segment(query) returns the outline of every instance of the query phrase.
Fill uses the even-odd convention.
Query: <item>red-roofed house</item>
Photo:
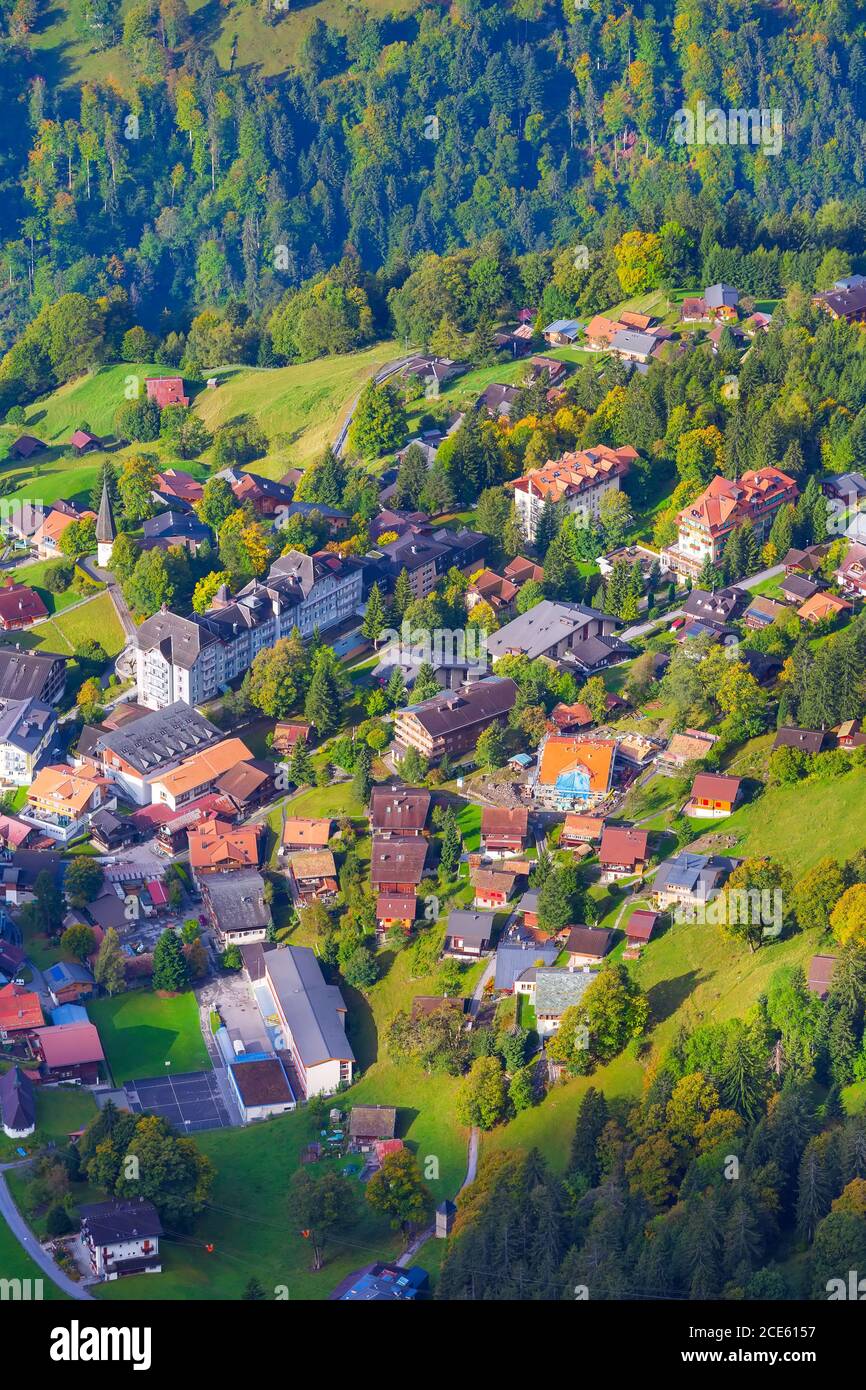
[[[168,893],[163,883],[158,880],[154,879],[147,882],[146,889],[150,900],[157,912],[168,907],[169,903]]]
[[[0,589],[0,628],[6,631],[25,627],[37,620],[48,616],[47,608],[36,591],[24,584],[13,583]]]
[[[203,484],[186,471],[172,468],[168,468],[155,475],[154,482],[154,490],[168,497],[175,497],[192,505],[203,497]]]
[[[627,943],[627,951],[637,953],[651,939],[658,917],[657,913],[648,909],[639,909],[633,912],[625,928]]]
[[[387,932],[392,926],[398,926],[408,933],[415,919],[417,908],[417,898],[415,894],[395,894],[383,893],[378,895],[376,903],[376,913],[377,925],[380,931]]]
[[[853,597],[866,597],[866,545],[852,544],[848,550],[843,563],[835,573],[835,577],[841,587]]]
[[[548,499],[561,505],[561,509],[575,516],[581,526],[597,519],[601,499],[608,491],[619,491],[621,479],[639,457],[631,445],[613,449],[602,443],[577,452],[566,452],[559,460],[548,460],[544,465],[507,484],[514,492],[514,498],[524,533],[529,540],[534,540],[537,526],[545,503]]]
[[[684,809],[684,814],[691,817],[712,818],[721,818],[730,815],[733,811],[739,798],[741,789],[741,779],[729,776],[702,772],[697,774],[693,782],[689,800]]]
[[[662,568],[694,576],[698,576],[706,560],[717,565],[730,533],[747,520],[751,522],[759,542],[766,538],[775,515],[781,507],[795,501],[799,493],[795,481],[776,467],[745,471],[740,479],[732,480],[716,474],[704,491],[677,515],[678,538],[675,544],[660,551]]]
[[[80,1079],[84,1084],[93,1085],[99,1081],[101,1064],[105,1061],[104,1054],[96,1027],[90,1023],[73,1023],[38,1029],[34,1035],[37,1049],[42,1060],[46,1079],[53,1081],[72,1079]]]
[[[374,1143],[374,1150],[377,1160],[381,1164],[384,1158],[391,1154],[399,1152],[404,1148],[402,1139],[394,1138],[393,1139],[377,1140]]]
[[[83,429],[76,429],[72,435],[70,442],[77,455],[81,455],[90,452],[96,451],[102,448],[102,441],[98,437]]]
[[[634,827],[613,826],[609,825],[603,830],[599,858],[602,872],[601,877],[602,882],[617,878],[643,873],[647,856],[648,832]]]
[[[169,377],[165,378],[146,378],[145,385],[148,399],[155,401],[161,410],[170,405],[181,405],[185,407],[189,405],[189,398],[184,393],[184,383],[182,377]]]
[[[527,808],[512,809],[497,807],[483,807],[482,812],[480,836],[482,848],[489,853],[518,853],[525,848],[528,835],[528,825],[529,813]]]
[[[43,1026],[45,1022],[39,997],[36,993],[28,991],[25,987],[11,983],[0,990],[0,1038],[4,1041],[20,1038]]]

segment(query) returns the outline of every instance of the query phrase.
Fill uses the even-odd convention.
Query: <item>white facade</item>
[[[301,602],[280,601],[280,568],[272,570],[274,589],[268,589],[269,580],[250,584],[229,604],[212,608],[200,626],[190,620],[173,618],[179,631],[188,627],[196,653],[184,662],[165,654],[165,642],[136,649],[136,677],[138,700],[150,709],[160,709],[180,700],[194,707],[220,694],[230,682],[246,673],[258,652],[273,645],[297,628],[304,639],[311,637],[316,628],[323,632],[351,617],[359,610],[362,600],[362,569],[353,567],[340,574],[326,573],[315,580]],[[237,613],[238,621],[232,621],[232,610]]]
[[[97,1245],[90,1237],[86,1242],[90,1257],[91,1269],[100,1280],[113,1281],[119,1277],[121,1272],[117,1267],[119,1262],[144,1259],[148,1262],[145,1268],[135,1272],[142,1273],[161,1273],[161,1262],[159,1254],[159,1237],[137,1237],[106,1245]]]
[[[0,742],[0,783],[8,785],[29,786],[33,779],[37,762],[48,746],[56,728],[56,723],[52,723],[35,752],[28,753],[10,742]]]
[[[579,526],[586,526],[592,521],[598,521],[601,499],[606,493],[620,490],[619,475],[601,477],[562,500],[561,506],[574,517]],[[538,496],[532,487],[525,489],[519,487],[514,489],[514,499],[525,536],[532,542],[535,538],[536,530],[546,499]]]

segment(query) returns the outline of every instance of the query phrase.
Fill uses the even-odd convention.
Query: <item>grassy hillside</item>
[[[842,861],[863,845],[866,816],[866,768],[859,767],[840,777],[823,781],[813,780],[793,786],[768,788],[758,799],[722,822],[715,822],[698,847],[712,834],[737,837],[732,852],[745,855],[770,855],[785,864],[797,879],[829,852]]]
[[[89,638],[97,638],[110,658],[117,657],[126,645],[125,635],[110,595],[105,592],[60,612],[50,619],[25,631],[6,634],[2,640],[7,644],[15,643],[29,650],[39,649],[70,656],[77,646]]]
[[[269,476],[278,476],[292,465],[303,466],[332,442],[362,386],[382,365],[400,356],[402,345],[389,340],[358,353],[325,358],[308,363],[274,369],[238,367],[214,370],[221,383],[215,391],[201,391],[195,401],[195,408],[211,431],[243,414],[253,415],[271,441],[271,450],[265,461],[256,461],[255,469]]]
[[[121,447],[113,442],[113,420],[130,384],[150,376],[171,375],[170,370],[151,363],[110,365],[69,382],[29,408],[24,426],[0,426],[0,482],[14,482],[14,493],[47,505],[62,497],[82,502],[88,500],[106,456],[119,465],[128,453],[146,451],[204,478],[208,471],[208,453],[201,460],[179,461],[159,442]],[[193,406],[211,430],[247,414],[256,418],[270,441],[269,453],[250,467],[269,477],[278,477],[292,466],[304,466],[333,441],[362,386],[382,365],[400,355],[401,345],[389,340],[364,351],[282,368],[225,367],[213,370],[220,383],[217,389],[193,388]],[[110,449],[78,458],[69,445],[70,435],[83,423],[105,440]],[[45,452],[25,462],[8,456],[13,440],[24,432],[36,435],[49,447]]]

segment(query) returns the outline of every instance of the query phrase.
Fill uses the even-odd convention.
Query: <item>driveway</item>
[[[206,1040],[211,1037],[209,1019],[211,1009],[218,1009],[233,1042],[236,1037],[242,1040],[247,1051],[254,1052],[259,1051],[272,1052],[273,1048],[250,984],[239,974],[221,974],[210,979],[197,990],[203,1029]]]
[[[346,446],[347,438],[358,402],[359,396],[353,400],[348,414],[339,431],[333,446],[334,453],[339,457],[343,456]],[[396,361],[386,364],[373,375],[372,380],[373,384],[379,385],[394,375],[411,359],[411,355],[407,355]]]
[[[645,635],[649,632],[668,626],[677,618],[683,616],[683,609],[679,607],[669,611],[662,618],[634,625],[624,630],[620,635],[620,639],[627,642]],[[735,587],[747,590],[752,590],[767,580],[775,577],[784,572],[784,566],[779,564],[737,581]]]

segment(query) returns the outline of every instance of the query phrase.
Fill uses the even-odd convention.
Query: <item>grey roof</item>
[[[354,1061],[354,1054],[346,1036],[344,1024],[345,1004],[337,986],[326,984],[314,952],[308,947],[288,946],[264,952],[265,965],[272,987],[290,1029],[295,1046],[304,1065],[309,1066],[334,1059]]]
[[[48,983],[50,988],[69,983],[93,984],[93,974],[83,965],[76,962],[72,963],[61,961],[43,971],[44,977]]]
[[[739,303],[739,292],[733,287],[724,283],[718,283],[705,289],[703,298],[709,308],[734,307]]]
[[[530,887],[522,896],[519,901],[515,910],[520,913],[536,913],[538,909],[539,890]]]
[[[692,590],[683,604],[683,612],[688,616],[696,618],[713,625],[724,625],[749,600],[749,594],[744,590],[734,587],[708,591],[696,588]]]
[[[547,334],[556,332],[571,337],[577,337],[581,329],[582,325],[579,321],[571,319],[559,319],[552,322],[543,329],[543,334]]]
[[[158,1213],[153,1203],[142,1198],[132,1199],[113,1199],[106,1202],[82,1205],[79,1209],[82,1220],[82,1229],[87,1231],[97,1245],[108,1245],[127,1240],[131,1237],[150,1237],[162,1235],[163,1231]]]
[[[555,943],[540,944],[536,942],[514,943],[508,942],[500,945],[496,952],[495,990],[511,990],[516,980],[524,975],[528,968],[534,967],[539,960],[546,965],[553,965],[559,952],[559,946]]]
[[[519,394],[519,388],[509,385],[497,383],[490,383],[478,398],[478,404],[495,414],[508,414]]]
[[[448,553],[450,548],[447,543],[441,543],[426,535],[409,532],[379,549],[387,557],[397,569],[404,568],[409,572],[435,562]]]
[[[203,649],[219,640],[219,636],[202,623],[181,616],[166,610],[157,613],[144,621],[135,634],[136,645],[140,651],[147,651],[158,648],[167,661],[182,668],[191,669]]]
[[[800,749],[810,754],[814,754],[822,751],[827,736],[825,730],[817,730],[803,729],[793,726],[781,726],[777,732],[772,751],[776,750],[782,747],[790,747]]]
[[[527,612],[516,617],[497,631],[488,635],[488,649],[494,661],[513,650],[518,650],[533,659],[544,654],[594,620],[606,620],[612,623],[619,621],[613,617],[579,603],[567,603],[543,600]]]
[[[783,594],[792,595],[803,603],[818,591],[818,585],[803,575],[793,574],[779,578],[779,589]]]
[[[858,471],[848,471],[841,474],[828,476],[822,480],[824,486],[832,485],[833,489],[837,495],[845,495],[849,502],[853,502],[856,498],[866,496],[866,476]]]
[[[222,932],[265,928],[271,924],[271,913],[263,897],[264,881],[262,875],[253,870],[224,874],[211,874],[202,884],[202,890],[209,902]]]
[[[565,1009],[580,1002],[587,989],[597,976],[597,972],[593,973],[565,968],[544,967],[536,969],[536,985],[535,1002],[536,1016],[559,1017],[564,1013]]]
[[[100,754],[113,753],[144,775],[167,769],[187,757],[218,741],[221,737],[220,731],[207,719],[183,701],[178,701],[161,710],[155,711],[125,723],[118,729],[100,735],[97,745]]]
[[[10,647],[0,649],[0,698],[37,699],[42,696],[52,676],[56,663],[61,662],[65,671],[66,659],[55,653],[24,651]]]
[[[0,744],[10,744],[26,754],[32,754],[37,750],[56,720],[56,713],[49,705],[33,700],[11,700],[0,698]]]
[[[567,658],[587,671],[591,671],[601,663],[609,661],[613,655],[623,659],[635,654],[635,649],[614,635],[598,635],[586,638],[566,654]]]
[[[654,335],[626,329],[616,332],[611,339],[611,349],[643,355],[650,355],[654,348],[658,346],[659,340]]]
[[[35,1124],[36,1104],[34,1085],[16,1064],[11,1070],[0,1076],[0,1121],[8,1131],[19,1132],[32,1128]]]
[[[174,535],[201,541],[213,540],[213,533],[211,528],[199,520],[195,514],[170,509],[152,518],[146,519],[143,524],[143,535],[146,542],[161,539],[169,540]]]
[[[866,305],[866,285],[858,284],[850,288],[837,291],[831,291],[820,294],[816,298],[838,316],[850,315],[862,312]]]
[[[108,490],[107,479],[104,479],[102,493],[95,531],[97,542],[104,543],[112,543],[116,538],[116,529],[110,497]]]
[[[723,882],[738,861],[720,856],[705,856],[684,851],[660,866],[654,882],[655,892],[683,890],[693,895],[705,897]]]
[[[97,926],[106,931],[110,928],[122,929],[128,926],[124,898],[119,895],[108,885],[96,899],[87,905],[87,912]]]
[[[495,914],[491,912],[474,912],[470,910],[452,910],[448,916],[447,937],[458,937],[471,944],[481,946],[493,937]]]

